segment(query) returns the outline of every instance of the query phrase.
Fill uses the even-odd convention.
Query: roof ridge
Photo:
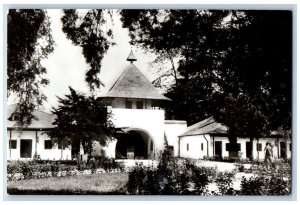
[[[111,87],[108,92],[112,90],[116,84],[124,74],[127,69],[128,71],[129,67],[128,65],[123,71],[121,74],[114,83]],[[132,64],[133,64],[133,63],[132,62]]]
[[[211,122],[207,124],[205,124],[199,127],[196,127],[188,131],[192,131],[196,129],[200,129],[204,127],[208,126],[214,123],[217,123],[214,121],[212,122]]]

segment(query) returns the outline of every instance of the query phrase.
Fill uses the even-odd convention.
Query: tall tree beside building
[[[50,81],[43,76],[46,74],[46,68],[42,66],[41,61],[46,58],[53,50],[53,46],[54,42],[51,33],[49,18],[45,10],[37,9],[10,9],[7,18],[7,86],[8,96],[12,95],[17,97],[18,109],[20,113],[19,122],[21,126],[29,124],[34,117],[32,114],[33,110],[42,104],[46,97],[41,91],[41,86],[46,86]]]
[[[83,146],[84,152],[90,154],[92,149],[93,142],[98,141],[102,146],[107,145],[107,142],[112,139],[113,134],[116,130],[111,120],[111,115],[108,111],[106,107],[101,105],[96,99],[95,97],[91,96],[88,97],[83,94],[77,92],[69,86],[70,94],[66,95],[65,94],[65,98],[58,98],[59,102],[58,108],[53,108],[53,112],[52,112],[55,116],[55,120],[53,124],[55,128],[48,131],[48,134],[55,143],[62,143],[64,147],[68,147],[72,145],[78,147],[74,147],[79,153],[79,148],[80,144]]]

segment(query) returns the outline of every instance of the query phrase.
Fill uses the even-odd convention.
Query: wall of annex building
[[[207,156],[208,151],[207,140],[210,140],[205,135],[197,135],[195,136],[188,136],[180,137],[180,157],[186,158],[199,159],[203,159],[204,156]]]
[[[180,157],[196,159],[202,159],[206,156],[212,157],[217,154],[216,142],[221,142],[221,149],[222,157],[229,157],[229,152],[226,148],[226,144],[229,143],[228,137],[222,136],[212,136],[207,134],[205,135],[185,136],[180,138]],[[262,138],[258,140],[253,140],[252,149],[253,159],[264,160],[265,155],[264,150],[267,142],[271,142],[273,149],[274,159],[283,158],[281,154],[283,149],[285,149],[287,158],[290,159],[292,154],[291,145],[291,139],[286,140],[281,137],[275,138],[277,137],[271,137],[269,138]],[[247,159],[246,152],[246,143],[251,141],[249,138],[238,138],[236,142],[240,144],[240,151],[239,151],[241,159]],[[207,149],[206,141],[204,137],[208,138],[209,143],[208,150]],[[283,148],[281,143],[286,144]],[[201,143],[203,143],[203,150],[202,147]]]
[[[165,134],[167,139],[168,145],[173,147],[173,152],[175,157],[178,157],[179,151],[179,138],[178,136],[183,133],[187,129],[187,125],[186,121],[169,120],[165,120],[164,125]]]
[[[280,146],[280,142],[286,142],[286,148],[285,146],[287,157],[287,158],[291,158],[291,154],[290,145],[291,141],[289,140],[285,141],[283,138],[279,138],[271,137],[269,138],[261,138],[258,140],[253,140],[252,149],[253,160],[254,159],[256,159],[263,160],[265,156],[264,152],[264,148],[265,148],[267,142],[271,142],[273,149],[274,158],[276,159],[278,158],[282,158],[281,154],[281,149],[285,149],[284,148]],[[230,152],[226,150],[226,143],[230,143],[227,137],[216,137],[218,136],[212,137],[211,135],[210,139],[211,143],[210,152],[210,156],[214,156],[216,151],[216,150],[215,146],[213,149],[213,141],[221,141],[222,143],[222,157],[228,157]],[[238,138],[236,142],[240,144],[240,152],[241,158],[245,159],[247,158],[246,153],[247,152],[246,147],[246,142],[250,142],[250,138]],[[259,144],[261,145],[256,145]]]
[[[62,151],[60,148],[59,150],[57,145],[50,149],[45,149],[45,141],[51,139],[43,132],[45,131],[28,131],[26,130],[22,131],[8,130],[7,133],[7,159],[12,160],[20,160],[33,159],[34,154],[37,152],[38,155],[40,155],[40,158],[45,160],[47,159],[52,160],[67,159],[71,159],[71,149],[69,148],[65,148],[62,153]],[[21,141],[23,140],[31,140],[31,157],[29,158],[22,158],[20,154],[21,148]],[[16,147],[10,149],[9,144],[10,139],[15,140],[16,144]]]

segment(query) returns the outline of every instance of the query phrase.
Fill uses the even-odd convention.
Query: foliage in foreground
[[[90,160],[87,164],[87,162],[72,160],[63,161],[65,160],[57,161],[42,160],[28,161],[12,161],[8,162],[7,167],[7,180],[26,179],[32,179],[50,177],[57,177],[78,175],[87,174],[93,174],[101,172],[111,172],[118,171],[116,172],[124,171],[124,164],[120,162],[116,162],[114,159],[110,159],[103,157],[98,157],[94,160]]]
[[[242,177],[240,189],[236,190],[233,185],[235,174],[231,172],[227,173],[218,172],[214,169],[203,167],[199,167],[187,160],[181,161],[170,158],[165,152],[157,168],[150,167],[146,167],[140,164],[137,164],[129,175],[129,179],[127,185],[127,190],[128,194],[141,195],[275,195],[289,195],[291,192],[291,177],[290,172],[282,171],[280,167],[268,169],[260,169],[260,173],[256,174],[252,177],[248,178]],[[209,190],[208,185],[212,183],[215,183],[217,187],[216,191]],[[285,170],[290,169],[290,164],[286,164]]]
[[[209,175],[208,170],[211,174],[215,174],[215,170],[212,170],[208,168],[198,167],[194,164],[186,160],[180,162],[176,160],[171,158],[169,154],[165,152],[162,156],[162,158],[157,168],[150,167],[146,167],[141,164],[137,164],[129,175],[129,179],[127,185],[127,189],[129,194],[161,195],[184,195],[191,194],[204,195],[208,192],[207,187],[209,180]]]

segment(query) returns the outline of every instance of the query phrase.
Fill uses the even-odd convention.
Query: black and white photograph
[[[226,196],[291,196],[294,188],[292,175],[294,151],[293,114],[293,33],[294,11],[290,9],[249,9],[184,8],[103,8],[99,7],[86,8],[8,8],[6,18],[6,75],[5,134],[4,149],[6,191],[8,195],[88,195],[199,196],[203,197]]]

